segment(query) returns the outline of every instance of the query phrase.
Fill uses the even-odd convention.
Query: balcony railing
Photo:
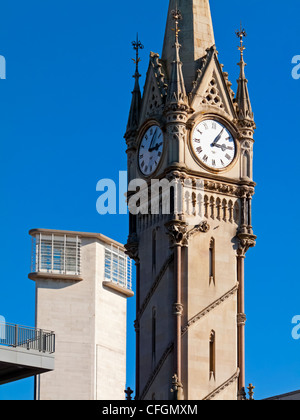
[[[28,350],[34,350],[42,352],[51,354],[55,352],[55,336],[54,332],[47,331],[13,324],[5,323],[0,323],[0,345],[4,346],[17,348],[18,347],[24,348]]]
[[[113,283],[121,287],[131,291],[132,289],[132,263],[130,259],[121,248],[111,244],[111,246],[105,246],[105,281]]]

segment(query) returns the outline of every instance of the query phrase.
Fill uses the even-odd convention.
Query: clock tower
[[[244,264],[246,253],[255,243],[251,219],[251,206],[255,184],[253,180],[253,138],[255,126],[245,74],[244,45],[245,30],[237,31],[240,42],[239,75],[236,94],[219,59],[215,44],[209,0],[170,0],[162,57],[151,52],[143,96],[139,88],[138,53],[142,46],[138,39],[133,45],[137,53],[136,63],[135,84],[126,134],[129,185],[128,202],[138,194],[136,211],[130,211],[130,231],[126,247],[128,255],[136,262],[136,398],[143,400],[236,400],[245,398],[245,353]],[[158,185],[155,194],[153,184]]]

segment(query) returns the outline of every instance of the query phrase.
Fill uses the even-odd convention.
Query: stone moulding
[[[238,368],[235,374],[231,377],[225,382],[217,388],[214,391],[204,398],[203,397],[203,401],[207,400],[211,400],[217,395],[233,383],[239,378],[240,373],[240,369]]]
[[[190,320],[188,322],[186,326],[182,329],[182,333],[183,335],[187,332],[189,328],[195,324],[202,318],[226,300],[231,296],[236,293],[239,287],[239,283],[237,283],[233,288],[218,299],[215,301],[210,305],[201,311]]]
[[[143,400],[156,378],[161,369],[168,357],[171,353],[174,347],[174,343],[171,343],[167,348],[163,354],[161,358],[153,372],[144,388],[140,398],[139,399]]]
[[[172,253],[168,259],[167,259],[159,273],[156,278],[150,290],[147,295],[142,304],[139,312],[137,316],[137,320],[141,320],[140,319],[143,314],[145,310],[155,291],[159,285],[162,279],[170,264],[173,262],[174,258],[174,254]]]

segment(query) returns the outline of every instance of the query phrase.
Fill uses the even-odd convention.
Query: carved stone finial
[[[182,383],[178,380],[178,376],[179,375],[175,374],[174,375],[172,378],[172,385],[171,392],[174,393],[174,400],[183,400],[183,387]]]
[[[135,392],[129,387],[124,391],[126,395],[126,400],[132,400],[132,394]]]
[[[255,388],[251,383],[247,389],[249,390],[249,400],[254,400],[254,390]]]
[[[247,400],[247,396],[245,388],[244,387],[242,388],[241,389],[238,394],[238,399],[239,401],[243,401]]]

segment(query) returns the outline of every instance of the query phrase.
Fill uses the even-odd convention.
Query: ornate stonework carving
[[[174,374],[172,378],[172,385],[171,392],[174,393],[174,399],[177,400],[182,400],[183,398],[183,386],[181,382],[179,381],[178,376],[177,374]]]
[[[194,235],[198,233],[206,233],[210,230],[210,226],[207,221],[203,221],[190,230],[188,231],[186,223],[178,221],[171,221],[166,224],[167,233],[171,240],[172,246],[180,245],[181,246],[188,246],[188,240]]]
[[[182,316],[183,312],[183,308],[184,309],[182,304],[180,303],[175,303],[173,306],[173,315],[178,316]]]
[[[245,326],[247,319],[246,315],[244,313],[241,313],[237,314],[237,325],[240,326]]]
[[[218,89],[217,83],[214,77],[211,80],[209,85],[204,95],[204,97],[202,101],[202,104],[214,106],[224,109],[224,105]]]
[[[169,125],[167,129],[167,134],[168,132],[169,137],[172,137],[178,141],[184,141],[186,137],[186,128],[184,125],[180,124],[175,124],[173,125]],[[176,115],[177,120],[178,119],[180,119],[180,115]],[[172,119],[174,120],[174,116]],[[183,120],[180,121],[183,122]]]
[[[183,246],[187,246],[188,236],[187,228],[187,224],[183,222],[177,221],[172,221],[166,224],[167,231],[167,235],[169,236],[172,246],[177,246],[175,245]]]
[[[245,256],[250,247],[255,247],[257,237],[254,235],[249,234],[245,233],[240,233],[238,236],[239,242],[239,246],[237,252],[238,256],[242,256],[241,257]]]
[[[125,245],[126,253],[129,257],[137,263],[139,263],[139,244],[137,241],[136,235],[135,234],[134,238],[130,238],[128,239],[128,243]],[[133,239],[136,241],[131,241]]]
[[[195,234],[200,232],[202,233],[206,233],[210,230],[210,226],[207,221],[202,221],[201,223],[197,225],[192,229],[188,232],[187,237],[187,239],[189,239]]]

